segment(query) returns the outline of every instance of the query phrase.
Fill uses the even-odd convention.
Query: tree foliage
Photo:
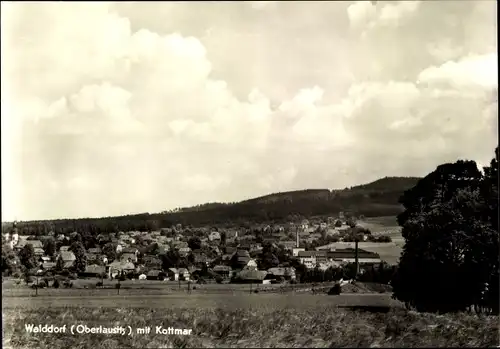
[[[74,253],[75,257],[75,261],[74,264],[73,269],[78,273],[84,272],[87,264],[87,259],[85,249],[82,243],[77,240],[75,240],[71,245],[69,250]]]
[[[491,218],[485,219],[484,210],[485,206],[484,189],[485,182],[474,161],[459,161],[455,163],[442,165],[418,182],[416,186],[405,192],[400,201],[406,210],[398,216],[398,222],[402,227],[402,233],[406,243],[401,256],[398,270],[393,279],[394,297],[421,311],[443,312],[462,311],[473,305],[484,304],[485,300],[483,296],[486,283],[491,283],[498,275],[498,230],[493,229]]]
[[[25,269],[30,270],[36,267],[36,262],[34,250],[33,246],[30,244],[26,244],[21,250],[19,253],[19,259],[21,264]]]

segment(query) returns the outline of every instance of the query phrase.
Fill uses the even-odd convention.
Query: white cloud
[[[478,86],[486,88],[492,88],[498,85],[498,60],[496,52],[485,55],[464,57],[459,62],[449,61],[437,67],[430,67],[421,72],[418,78],[419,82],[433,84],[444,84],[459,87]]]

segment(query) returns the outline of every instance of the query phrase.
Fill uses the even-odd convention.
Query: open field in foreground
[[[106,307],[46,307],[35,309],[18,308],[3,309],[4,329],[4,348],[126,348],[255,347],[442,347],[492,347],[498,345],[498,317],[480,317],[462,314],[442,316],[409,312],[402,309],[393,310],[388,313],[370,313],[343,309],[320,302],[317,306],[302,308],[277,309],[271,307],[247,308],[208,308],[202,304],[197,307],[164,308],[158,309],[155,305],[145,304],[143,308],[130,308],[122,304]],[[131,335],[105,334],[70,334],[69,327],[83,323],[89,327],[131,326]],[[67,325],[68,333],[28,333],[25,329],[25,324],[40,324]],[[171,327],[181,329],[192,329],[192,335],[167,335],[156,332],[156,326]],[[150,334],[137,334],[137,328],[151,327]]]
[[[31,309],[39,309],[51,307],[83,308],[87,307],[91,308],[108,307],[140,308],[144,307],[151,308],[225,308],[234,309],[238,308],[267,309],[282,309],[286,308],[305,309],[321,307],[326,305],[337,306],[366,306],[389,307],[399,307],[400,303],[391,299],[390,294],[344,294],[337,296],[302,294],[287,294],[283,295],[273,294],[218,294],[190,294],[182,293],[167,295],[144,295],[139,292],[119,294],[104,294],[91,296],[74,293],[70,295],[51,297],[44,296],[32,297],[3,297],[2,309],[22,308]]]

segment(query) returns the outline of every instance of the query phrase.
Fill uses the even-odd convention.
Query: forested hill
[[[68,232],[84,230],[94,233],[112,232],[134,230],[154,230],[179,223],[195,227],[205,225],[223,225],[232,224],[239,225],[256,222],[284,222],[293,221],[313,216],[333,216],[342,211],[365,216],[382,216],[395,215],[401,212],[402,208],[398,202],[400,196],[405,190],[414,186],[420,178],[410,177],[386,177],[368,184],[338,190],[314,189],[277,193],[235,203],[212,203],[155,214],[144,213],[140,214],[114,217],[23,222],[18,222],[18,227],[24,234],[45,234],[49,231],[62,232]],[[7,225],[2,225],[5,230]]]

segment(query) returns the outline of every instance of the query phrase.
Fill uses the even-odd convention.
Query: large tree
[[[21,265],[27,270],[30,270],[36,267],[36,262],[34,250],[33,246],[31,244],[27,244],[20,250],[19,255],[19,257]]]
[[[415,187],[405,192],[400,200],[406,210],[398,216],[398,223],[403,227],[402,232],[405,242],[398,270],[393,280],[394,297],[419,310],[426,311],[459,311],[480,302],[482,292],[490,277],[493,260],[498,260],[498,234],[484,218],[484,204],[481,195],[482,175],[474,161],[460,161],[439,166],[436,170],[419,181]]]
[[[74,241],[71,245],[69,250],[74,253],[75,257],[75,261],[73,267],[74,269],[77,273],[84,272],[87,264],[87,259],[85,249],[82,243],[78,241]]]
[[[191,237],[188,241],[188,247],[192,250],[197,250],[201,248],[201,242],[200,238],[196,237]]]
[[[43,241],[43,248],[46,255],[52,257],[55,255],[56,251],[56,243],[55,239],[51,236],[50,236]]]

